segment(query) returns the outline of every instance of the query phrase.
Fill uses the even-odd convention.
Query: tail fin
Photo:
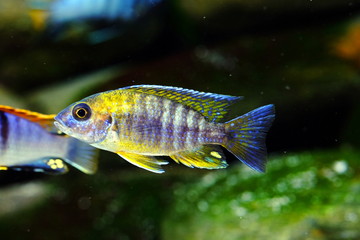
[[[87,174],[93,174],[97,171],[98,165],[98,158],[97,160],[98,151],[97,149],[93,147],[88,144],[71,137],[69,137],[68,150],[64,160],[69,164],[83,172]]]
[[[263,106],[225,123],[225,127],[227,135],[227,140],[223,146],[232,153],[241,161],[251,168],[260,172],[265,172],[266,154],[266,146],[265,142],[266,134],[270,127],[275,117],[275,110],[274,105],[270,104],[270,105]]]

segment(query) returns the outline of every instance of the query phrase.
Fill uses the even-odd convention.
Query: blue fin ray
[[[266,146],[265,141],[266,135],[275,117],[275,112],[274,105],[270,104],[256,109],[230,121],[225,124],[227,135],[227,140],[223,146],[232,153],[241,161],[251,168],[260,172],[265,172],[266,154]]]

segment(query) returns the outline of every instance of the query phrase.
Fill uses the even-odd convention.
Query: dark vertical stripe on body
[[[188,124],[189,112],[191,112],[190,108],[186,106],[183,106],[183,108],[181,116],[181,125],[179,135],[178,134],[179,138],[178,141],[180,141],[179,148],[184,149],[189,139],[189,132],[192,127]]]
[[[210,125],[206,125],[204,132],[204,135],[207,143],[210,143],[212,139],[212,130]]]
[[[139,127],[143,126],[144,122],[143,123],[144,119],[143,120],[142,115],[144,112],[145,107],[144,98],[145,98],[144,94],[134,93],[134,95],[130,95],[128,98],[129,103],[130,102],[134,102],[132,114],[128,113],[126,113],[127,115],[126,122],[125,122],[127,130],[131,140],[138,143],[143,141],[144,135],[143,129],[139,129]]]
[[[154,140],[153,142],[157,145],[160,143],[161,139],[162,130],[162,126],[161,119],[163,111],[163,98],[158,97],[157,99],[156,97],[157,104],[157,108],[153,110],[157,113],[156,114],[153,119],[153,125],[155,126],[156,130],[154,134],[155,134]]]
[[[171,100],[169,108],[170,109],[164,110],[169,112],[169,114],[168,123],[166,128],[168,129],[166,130],[170,130],[170,132],[168,136],[169,137],[168,141],[169,140],[173,141],[174,139],[175,132],[174,131],[176,126],[174,125],[175,119],[176,103],[172,101]]]
[[[0,134],[1,138],[1,148],[5,148],[7,144],[9,133],[9,123],[8,118],[6,113],[2,112],[0,112],[0,124],[1,130]]]
[[[192,131],[192,138],[190,142],[191,145],[196,145],[200,142],[199,138],[200,130],[199,125],[200,119],[202,116],[198,113],[196,112],[193,116],[192,123],[193,123],[191,127]]]
[[[173,149],[172,143],[174,134],[174,121],[175,103],[167,99],[163,99],[162,103],[161,104],[161,119],[160,117],[161,125],[161,136],[159,144],[159,148],[163,151],[172,151]]]

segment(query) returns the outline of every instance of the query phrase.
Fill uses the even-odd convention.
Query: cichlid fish
[[[251,168],[261,172],[265,170],[266,155],[265,136],[275,117],[273,105],[266,105],[225,123],[220,122],[224,117],[229,106],[240,99],[240,97],[201,92],[175,87],[151,85],[137,85],[100,93],[90,96],[71,105],[58,114],[55,118],[55,126],[65,133],[90,144],[95,147],[116,153],[129,162],[137,166],[156,173],[165,172],[160,166],[168,163],[167,161],[155,158],[154,156],[169,156],[176,162],[191,167],[214,169],[224,168],[228,165],[220,145],[224,147],[232,153],[240,160]]]
[[[87,32],[89,40],[93,43],[99,43],[113,38],[121,34],[131,28],[130,24],[145,16],[154,8],[160,4],[161,0],[57,0],[53,1],[45,0],[28,0],[29,14],[36,30],[41,30],[45,28],[46,34],[50,37],[57,39],[66,38],[67,35],[71,36],[75,34],[83,33],[85,35]]]
[[[90,1],[86,0],[58,0],[53,2],[49,9],[51,13],[50,18],[51,21],[58,24],[68,22],[72,22],[93,19],[112,21],[119,19],[126,20],[130,21],[136,19],[140,16],[150,8],[155,6],[162,0],[94,0]]]
[[[59,174],[66,173],[68,169],[65,162],[77,168],[83,172],[89,174],[95,173],[97,169],[97,162],[95,159],[95,153],[96,149],[85,143],[60,133],[53,125],[55,115],[46,115],[21,109],[17,109],[7,106],[0,105],[0,170],[31,171],[52,174]]]

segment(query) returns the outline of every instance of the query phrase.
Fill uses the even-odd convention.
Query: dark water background
[[[132,22],[122,21],[98,24],[93,22],[73,23],[69,26],[35,29],[29,15],[34,10],[28,2],[1,0],[0,5],[0,104],[24,108],[45,113],[56,113],[71,103],[96,92],[137,84],[160,84],[246,97],[232,109],[229,119],[262,105],[272,103],[276,105],[276,119],[267,139],[269,158],[268,171],[264,174],[258,174],[248,169],[227,153],[230,168],[214,171],[191,169],[173,162],[165,167],[166,173],[159,175],[134,167],[112,153],[101,152],[99,172],[91,177],[74,170],[67,174],[57,177],[26,173],[0,173],[0,226],[1,238],[10,239],[253,239],[360,239],[360,126],[360,4],[355,1],[316,1],[234,0],[164,1]],[[92,42],[99,29],[115,28],[115,32],[109,39],[98,43]]]

